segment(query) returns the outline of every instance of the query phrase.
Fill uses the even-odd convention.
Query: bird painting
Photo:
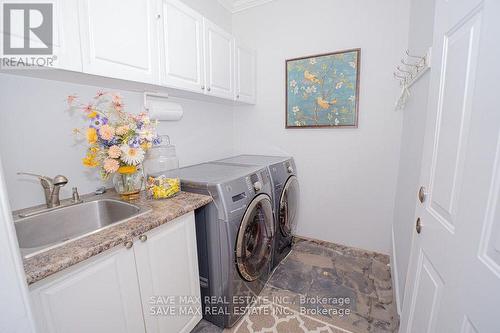
[[[286,128],[314,127],[357,127],[358,113],[359,79],[360,49],[354,49],[326,54],[291,59],[286,61],[286,77],[287,81],[286,92]]]
[[[309,81],[313,83],[320,83],[322,82],[318,79],[316,75],[309,72],[310,71],[305,70],[304,73],[304,78]]]

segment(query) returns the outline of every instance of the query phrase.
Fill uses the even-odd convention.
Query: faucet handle
[[[53,183],[53,179],[49,177],[33,173],[27,172],[17,172],[17,175],[25,175],[29,176],[36,177],[41,181],[42,185],[50,187]]]
[[[73,187],[72,190],[72,202],[75,203],[79,203],[83,201],[80,199],[77,187]]]

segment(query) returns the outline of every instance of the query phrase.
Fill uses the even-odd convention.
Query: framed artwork
[[[358,122],[359,87],[360,49],[353,49],[286,60],[286,128],[309,128],[340,127],[357,128]]]

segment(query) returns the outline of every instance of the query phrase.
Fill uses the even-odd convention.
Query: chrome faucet
[[[18,172],[17,175],[26,175],[36,177],[40,180],[41,185],[44,190],[47,208],[51,208],[55,207],[60,206],[60,201],[59,194],[60,188],[68,183],[68,179],[64,176],[58,175],[53,178],[48,177],[32,173]]]

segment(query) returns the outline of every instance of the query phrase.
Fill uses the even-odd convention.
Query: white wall
[[[428,72],[411,87],[411,96],[406,107],[402,112],[404,116],[401,140],[401,152],[396,195],[393,227],[394,237],[394,250],[397,267],[397,281],[399,300],[399,304],[403,304],[404,289],[411,247],[412,238],[415,231],[415,209],[417,202],[417,192],[420,186],[419,182],[422,152],[423,148],[430,72]],[[424,54],[432,44],[435,0],[411,0],[409,33],[408,38],[408,47],[412,54]]]
[[[0,151],[2,155],[5,175],[11,207],[15,209],[44,203],[43,191],[37,180],[15,175],[19,171],[29,171],[55,177],[57,173],[67,176],[70,182],[62,189],[61,197],[70,197],[72,186],[78,186],[80,194],[92,192],[102,184],[96,171],[82,166],[81,159],[85,153],[85,146],[77,144],[72,133],[73,128],[86,126],[83,118],[76,114],[71,114],[67,111],[66,96],[75,93],[81,97],[83,102],[90,101],[98,90],[116,91],[112,88],[88,86],[31,78],[0,74]],[[193,164],[211,159],[229,156],[233,150],[232,140],[233,112],[230,106],[203,102],[171,99],[181,103],[184,108],[184,118],[177,122],[162,122],[159,127],[160,134],[170,134],[172,143],[176,145],[181,165]],[[142,94],[122,91],[118,91],[123,95],[127,111],[136,113],[142,111]]]
[[[235,110],[235,149],[240,152],[279,154],[289,154],[295,156],[301,187],[301,200],[298,234],[343,244],[389,253],[391,240],[390,236],[399,153],[399,143],[402,113],[394,112],[393,107],[398,89],[392,77],[393,67],[403,52],[406,41],[396,20],[402,1],[394,0],[375,1],[363,0],[344,1],[304,0],[277,0],[264,5],[233,15],[233,34],[257,49],[257,100],[257,105]],[[359,129],[285,129],[285,59],[357,47],[361,47],[361,63]]]

